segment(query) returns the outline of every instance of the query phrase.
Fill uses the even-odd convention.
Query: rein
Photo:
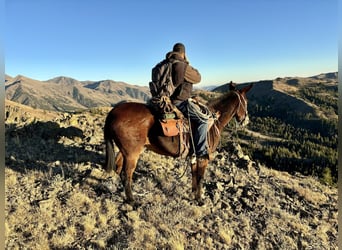
[[[246,122],[247,124],[249,119],[248,116],[247,105],[247,101],[245,99],[238,91],[234,91],[236,95],[237,95],[239,100],[239,104],[236,113],[240,108],[240,106],[242,106],[244,111],[245,115],[244,119],[239,122],[238,122],[236,118],[235,119],[235,126],[234,133],[237,137],[238,139],[238,129],[241,125],[242,128]],[[233,141],[235,141],[235,137],[233,137]],[[243,99],[244,104],[243,106],[242,101]]]

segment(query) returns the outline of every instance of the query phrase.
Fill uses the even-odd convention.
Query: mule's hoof
[[[125,203],[130,204],[128,205],[132,205],[136,202],[132,199],[125,199]]]
[[[134,200],[130,200],[126,199],[125,202],[133,208],[133,210],[135,210],[141,206],[142,204],[139,202]]]
[[[204,199],[196,199],[197,203],[198,206],[202,206],[206,204],[205,203]]]

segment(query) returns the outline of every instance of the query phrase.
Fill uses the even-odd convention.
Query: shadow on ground
[[[74,166],[78,163],[89,162],[99,167],[103,162],[104,156],[99,153],[103,150],[102,145],[91,145],[86,143],[83,131],[81,129],[72,126],[64,128],[55,122],[39,122],[41,121],[21,127],[7,126],[5,134],[6,138],[6,155],[5,157],[6,167],[23,174],[29,171],[41,171],[45,173],[56,174],[62,173],[66,177],[70,177],[75,175],[77,170]]]

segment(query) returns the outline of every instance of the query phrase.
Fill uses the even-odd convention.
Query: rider
[[[188,108],[188,100],[191,96],[191,93],[193,88],[193,84],[199,83],[201,79],[201,76],[197,69],[194,68],[190,65],[185,53],[185,46],[181,43],[177,43],[173,46],[173,50],[171,52],[167,53],[166,57],[171,60],[177,60],[172,67],[172,80],[175,87],[176,88],[174,92],[171,97],[172,102],[185,116],[190,118],[191,122],[195,124],[194,139],[196,157],[199,159],[203,158],[205,159],[209,159],[207,144],[207,140],[208,120],[204,119],[200,117],[194,112]]]

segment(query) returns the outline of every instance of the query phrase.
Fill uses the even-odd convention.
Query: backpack
[[[177,60],[171,60],[165,59],[157,64],[152,70],[152,80],[149,84],[150,90],[152,97],[150,103],[158,115],[164,119],[170,119],[174,117],[178,117],[179,118],[183,117],[182,113],[172,104],[170,97],[174,93],[175,89],[172,79],[172,64],[179,61]]]
[[[175,89],[172,79],[172,64],[179,60],[173,60],[171,61],[167,59],[165,59],[157,64],[152,70],[152,80],[149,84],[150,91],[152,95],[152,98],[160,98],[164,96],[170,97],[173,93]]]

